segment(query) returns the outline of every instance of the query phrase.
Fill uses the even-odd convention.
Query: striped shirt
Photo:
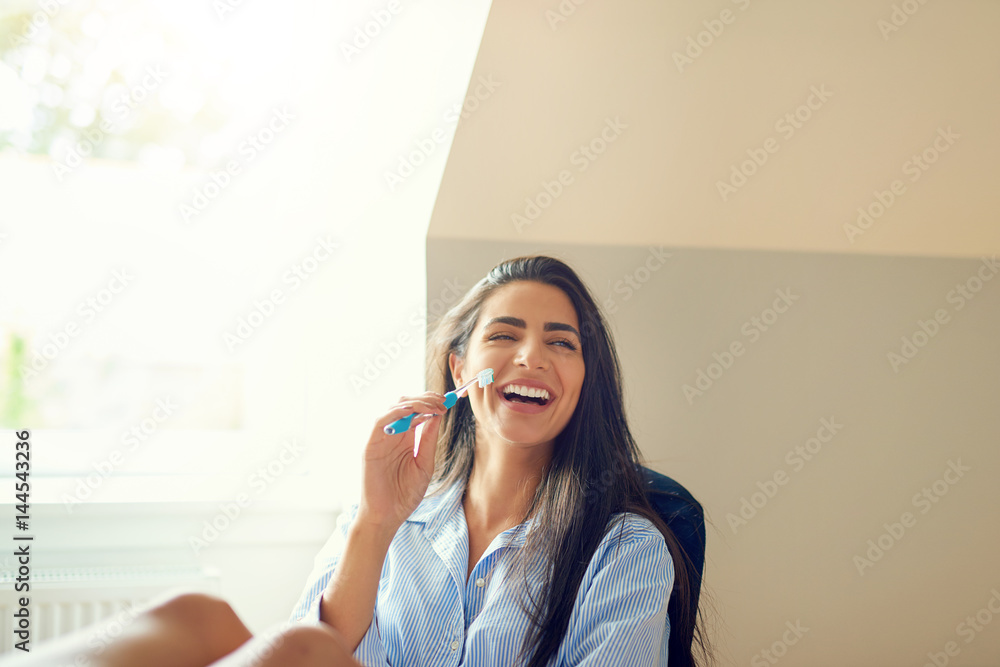
[[[405,667],[429,666],[506,667],[514,664],[530,622],[519,604],[518,586],[506,581],[508,559],[500,558],[506,550],[521,548],[532,520],[499,534],[485,551],[468,578],[468,529],[461,500],[464,486],[458,483],[437,496],[426,497],[395,535],[383,565],[372,622],[353,655],[362,665]],[[580,584],[564,639],[551,665],[559,667],[574,665],[593,667],[667,665],[669,624],[666,613],[674,576],[673,563],[661,533],[646,519],[633,514],[618,514],[591,559]],[[350,524],[358,512],[356,505],[338,518],[337,529],[318,555],[304,591],[290,620],[318,623],[321,597],[338,563]],[[528,568],[527,582],[536,599],[543,569],[539,563]]]

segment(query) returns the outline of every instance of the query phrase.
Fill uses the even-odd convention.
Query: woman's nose
[[[529,336],[525,336],[521,341],[516,353],[514,361],[517,364],[526,366],[530,368],[545,368],[548,364],[548,351],[545,346],[544,342]]]

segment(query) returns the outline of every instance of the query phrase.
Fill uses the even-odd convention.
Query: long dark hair
[[[689,606],[694,594],[688,572],[693,566],[673,533],[653,509],[643,490],[639,451],[628,426],[623,405],[620,364],[610,332],[588,288],[567,264],[547,256],[524,256],[499,263],[441,318],[428,341],[427,370],[428,389],[442,393],[455,389],[447,360],[452,352],[464,359],[484,302],[495,289],[516,281],[531,281],[558,287],[570,298],[578,316],[585,373],[576,410],[557,438],[550,463],[526,516],[541,515],[546,519],[534,523],[518,556],[520,566],[538,559],[546,565],[541,597],[525,609],[532,622],[522,648],[522,656],[531,655],[528,667],[543,667],[555,656],[564,637],[583,575],[614,514],[628,511],[649,519],[663,535],[674,563],[675,584],[671,599],[672,620],[670,665],[695,665],[691,643],[696,643],[706,657],[710,656],[707,641]],[[475,418],[468,401],[460,401],[443,416],[439,434],[438,457],[433,484],[440,489],[468,480],[473,467],[476,438]],[[673,654],[681,647],[682,655]]]

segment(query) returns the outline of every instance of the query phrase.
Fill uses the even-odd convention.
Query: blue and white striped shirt
[[[518,603],[517,587],[506,581],[509,560],[500,558],[505,550],[521,548],[531,520],[496,536],[468,577],[468,529],[461,500],[464,486],[458,483],[441,494],[424,499],[395,535],[383,565],[372,623],[353,655],[362,665],[404,667],[465,665],[469,667],[512,666],[531,622]],[[666,665],[669,631],[667,608],[674,577],[673,563],[661,533],[646,519],[633,514],[617,514],[590,561],[580,585],[564,639],[552,665],[589,667]],[[319,623],[319,603],[341,555],[349,526],[358,511],[356,505],[339,517],[336,531],[318,555],[306,586],[290,620]],[[542,570],[540,562],[528,570],[528,583],[536,597]]]

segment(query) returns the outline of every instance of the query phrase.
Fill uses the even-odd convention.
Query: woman
[[[641,487],[637,450],[624,416],[619,365],[606,325],[589,291],[569,267],[554,258],[520,257],[499,264],[441,319],[428,352],[428,379],[433,391],[403,398],[377,421],[364,455],[362,499],[357,507],[342,516],[337,531],[322,553],[292,617],[332,625],[362,664],[565,665],[666,665],[669,632],[680,632],[688,653],[677,664],[689,664],[694,618],[683,619],[680,627],[670,628],[665,613],[677,571],[680,596],[687,596],[684,557],[672,533],[651,508]],[[482,389],[476,385],[447,412],[442,397],[486,368],[494,369],[494,383]],[[414,427],[401,434],[385,435],[383,427],[415,411]]]
[[[53,643],[15,663],[22,666],[56,664],[245,667],[328,665],[423,665],[666,665],[668,635],[680,636],[671,663],[692,665],[691,636],[704,648],[692,617],[670,626],[665,615],[671,591],[687,602],[687,559],[672,533],[649,506],[637,472],[638,452],[625,420],[618,360],[606,326],[588,290],[568,266],[549,257],[522,257],[499,264],[440,321],[427,358],[432,392],[404,398],[377,421],[364,453],[362,501],[343,516],[292,616],[297,622],[265,637],[253,637],[223,600],[195,594],[173,598],[140,614],[109,643],[94,646],[93,631]],[[487,368],[494,369],[494,384],[473,388],[447,412],[442,396]],[[413,412],[420,413],[409,431],[388,437],[382,427]]]

